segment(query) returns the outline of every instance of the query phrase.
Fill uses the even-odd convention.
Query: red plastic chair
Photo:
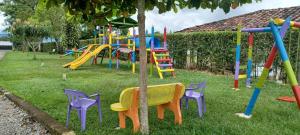
[[[67,114],[66,127],[68,127],[70,115],[71,110],[73,109],[77,110],[79,119],[80,119],[81,123],[81,131],[84,131],[86,127],[86,115],[87,109],[93,106],[97,106],[98,107],[99,123],[101,126],[102,119],[101,104],[100,99],[100,95],[98,94],[97,93],[89,96],[84,93],[77,90],[67,89],[65,89],[64,92],[68,97],[68,102],[69,102]],[[92,99],[93,96],[96,99]]]

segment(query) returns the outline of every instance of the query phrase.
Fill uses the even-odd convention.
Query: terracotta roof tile
[[[235,30],[238,23],[241,22],[243,26],[248,28],[261,27],[267,26],[270,19],[273,18],[286,18],[291,15],[293,21],[300,21],[300,6],[296,6],[298,7],[281,8],[275,9],[261,10],[242,15],[222,20],[195,26],[178,31],[179,32],[189,32],[210,31],[220,31],[231,30]]]

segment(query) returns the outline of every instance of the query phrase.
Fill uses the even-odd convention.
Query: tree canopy
[[[11,25],[17,20],[15,19],[19,19],[22,21],[26,20],[32,16],[34,14],[36,6],[38,2],[38,0],[3,0],[2,4],[1,2],[0,10],[4,12],[4,16],[6,16],[6,22],[7,22]]]
[[[41,26],[36,25],[32,25],[28,23],[24,23],[21,25],[15,26],[13,32],[13,34],[18,35],[19,38],[22,39],[23,45],[26,45],[24,46],[28,47],[34,52],[33,59],[36,59],[36,53],[35,55],[36,50],[40,47],[40,45],[42,42],[43,38],[47,37],[49,33],[47,29]]]
[[[110,18],[116,16],[128,17],[131,14],[135,14],[137,10],[137,4],[138,0],[90,0],[86,1],[80,0],[40,0],[47,3],[47,7],[50,7],[54,5],[64,4],[64,5],[70,15],[81,16],[85,20],[91,21],[91,20],[95,19],[103,21],[106,17]],[[226,13],[230,12],[231,7],[234,8],[243,4],[252,2],[252,0],[145,0],[145,10],[152,10],[156,7],[159,11],[159,13],[163,13],[172,10],[177,13],[178,9],[187,8],[193,8],[200,9],[198,8],[207,9],[211,9],[212,11],[218,8],[218,7],[222,9]]]

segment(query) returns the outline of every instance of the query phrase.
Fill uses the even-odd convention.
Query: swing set
[[[253,33],[258,32],[271,32],[274,38],[275,43],[274,43],[271,51],[266,61],[261,75],[255,87],[251,98],[248,104],[244,113],[237,113],[238,116],[245,118],[251,118],[253,109],[265,81],[269,75],[269,71],[276,56],[277,52],[279,52],[280,57],[283,62],[285,71],[286,71],[288,78],[294,94],[294,98],[285,96],[278,98],[278,100],[290,102],[296,101],[299,109],[300,109],[300,88],[294,72],[291,65],[288,55],[284,46],[283,38],[284,38],[287,31],[290,27],[295,27],[300,28],[300,22],[293,22],[289,16],[286,20],[280,19],[270,20],[268,27],[258,28],[253,28],[241,29],[241,25],[238,26],[237,37],[236,54],[236,58],[234,82],[234,88],[232,89],[238,90],[238,79],[247,78],[246,83],[246,87],[250,87],[251,80],[252,60],[253,38]],[[241,38],[241,32],[249,32],[248,42],[249,46],[248,52],[247,75],[239,75],[240,66]]]

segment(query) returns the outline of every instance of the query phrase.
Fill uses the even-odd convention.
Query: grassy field
[[[48,113],[61,123],[65,124],[67,108],[67,98],[62,91],[65,88],[79,89],[89,94],[99,91],[101,96],[103,115],[103,126],[99,127],[96,107],[90,110],[89,109],[87,117],[87,129],[84,133],[80,132],[80,124],[75,111],[72,112],[70,126],[78,134],[131,134],[132,124],[127,118],[127,128],[119,130],[114,129],[118,124],[118,117],[117,113],[110,110],[110,104],[117,102],[121,91],[127,87],[138,86],[138,74],[132,74],[130,68],[125,64],[122,65],[120,70],[112,69],[108,69],[106,62],[102,65],[89,65],[89,62],[78,70],[74,71],[62,68],[62,65],[72,60],[71,57],[61,59],[58,55],[38,54],[38,60],[32,60],[32,54],[17,52],[9,52],[0,63],[0,86],[21,97],[28,101],[42,110]],[[187,85],[192,82],[196,82],[207,81],[207,88],[205,92],[207,107],[207,112],[203,118],[199,118],[195,102],[190,102],[190,109],[182,109],[183,124],[179,126],[174,124],[173,114],[169,111],[165,112],[166,119],[161,121],[156,118],[156,107],[150,107],[149,117],[151,134],[215,134],[219,135],[223,134],[238,135],[257,135],[270,134],[275,135],[288,134],[293,135],[300,134],[300,112],[297,108],[296,104],[292,103],[279,102],[275,100],[277,97],[285,95],[292,95],[292,91],[288,85],[279,85],[272,82],[268,82],[263,89],[254,110],[254,115],[249,121],[233,115],[238,112],[243,112],[252,93],[252,89],[245,88],[243,80],[241,83],[241,90],[236,92],[231,89],[233,85],[233,76],[214,75],[207,73],[195,71],[180,70],[176,70],[176,78],[167,77],[161,81],[156,74],[149,78],[149,84],[159,84],[175,82],[181,82]],[[67,79],[65,82],[62,77],[63,72],[67,74]]]

